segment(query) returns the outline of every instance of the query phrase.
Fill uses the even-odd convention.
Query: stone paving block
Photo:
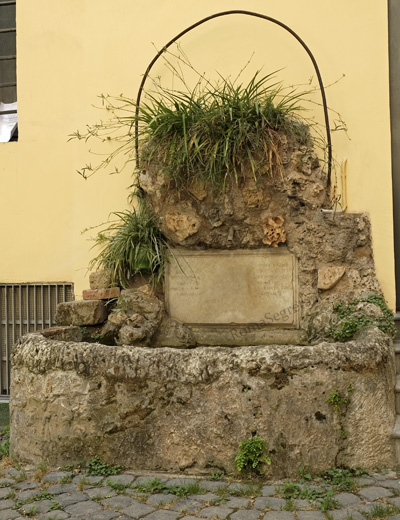
[[[76,490],[76,486],[70,483],[66,484],[57,484],[50,486],[46,491],[54,495],[59,495],[59,494],[75,492]]]
[[[81,502],[89,500],[88,499],[88,497],[86,493],[77,492],[74,492],[70,493],[64,493],[60,495],[56,498],[57,502],[64,507]]]
[[[15,484],[15,481],[13,479],[7,478],[0,478],[0,487],[2,487],[11,486]]]
[[[244,491],[249,488],[247,484],[239,483],[233,483],[228,486],[228,490],[233,491]]]
[[[39,520],[46,520],[50,518],[54,519],[55,520],[65,520],[70,518],[70,515],[64,511],[54,510],[43,514],[39,514],[38,517]]]
[[[14,468],[10,468],[2,471],[2,475],[6,477],[14,477],[19,476],[20,472]]]
[[[325,520],[325,518],[324,514],[320,511],[297,511],[297,516],[298,520]]]
[[[181,518],[181,514],[173,511],[165,510],[158,510],[146,516],[146,520],[177,520],[180,516]]]
[[[398,480],[392,480],[380,481],[379,484],[382,487],[384,487],[388,489],[393,489],[397,491],[400,491],[400,480],[396,479]]]
[[[152,481],[157,478],[159,480],[162,482],[166,483],[168,480],[168,478],[167,477],[145,476],[139,476],[141,477],[137,477],[134,481],[134,486],[136,486],[144,484],[147,482]]]
[[[374,478],[370,477],[362,477],[358,479],[359,485],[362,486],[368,485],[372,485],[376,484],[376,480]]]
[[[211,501],[219,499],[218,495],[208,492],[209,493],[194,495],[190,495],[190,498],[204,502],[211,502]]]
[[[222,488],[226,488],[227,487],[227,483],[222,481],[208,481],[204,480],[206,481],[199,481],[200,488],[204,488],[208,491],[215,491]]]
[[[399,497],[388,498],[387,502],[397,507],[400,507],[400,497]]]
[[[90,476],[79,474],[72,479],[71,483],[75,485],[91,486],[95,486],[98,485],[103,482],[104,478],[105,477],[99,476]]]
[[[188,513],[193,513],[199,510],[204,507],[200,502],[191,498],[186,498],[182,500],[181,500],[172,506],[171,507],[170,509],[175,511],[180,512],[184,511],[186,515]]]
[[[0,488],[0,500],[7,496],[9,493],[13,491],[14,490],[10,487],[3,487],[5,488]]]
[[[374,507],[376,505],[372,503],[366,503],[368,504],[363,504],[355,505],[354,508],[355,509],[361,513],[364,514],[369,514]]]
[[[95,497],[98,497],[102,499],[111,498],[115,496],[116,496],[116,492],[109,487],[101,486],[103,487],[93,487],[89,489],[86,489],[85,492],[91,500]]]
[[[256,510],[248,510],[244,509],[246,510],[239,510],[234,513],[230,516],[230,520],[258,520],[259,514],[260,516],[260,511]]]
[[[70,505],[65,508],[65,512],[70,513],[68,514],[73,515],[87,519],[95,513],[103,509],[101,505],[96,502],[92,501],[84,501],[86,502],[81,502]]]
[[[339,501],[339,506],[341,507],[345,507],[359,503],[361,503],[361,499],[357,496],[354,494],[346,492],[342,492],[334,496],[334,500],[335,499]]]
[[[120,518],[120,514],[118,511],[104,510],[100,511],[93,514],[91,520],[110,520]]]
[[[36,516],[36,513],[45,513],[49,512],[51,507],[52,507],[52,501],[50,500],[43,500],[41,501],[37,501],[27,504],[23,505],[20,510],[26,515],[30,511],[35,511],[35,515],[29,515],[32,516]]]
[[[133,501],[135,502],[130,506],[126,508],[125,508],[120,512],[131,518],[136,519],[134,520],[141,518],[146,515],[152,513],[154,510],[154,508],[145,504],[143,504],[137,501]]]
[[[15,501],[10,499],[5,499],[1,501],[0,502],[0,510],[6,510],[11,508],[15,505]]]
[[[267,509],[275,510],[279,510],[285,506],[286,502],[286,500],[281,498],[267,497],[259,497],[255,499],[253,507],[256,509],[262,510]]]
[[[294,502],[296,510],[307,510],[312,508],[312,507],[309,500],[303,499],[295,499]]]
[[[372,476],[377,480],[381,480],[394,479],[398,477],[398,474],[395,472],[391,470],[388,471],[383,473],[374,473]]]
[[[10,509],[5,509],[0,511],[0,520],[12,520],[16,519],[21,516],[20,515],[17,511]]]
[[[147,504],[154,506],[159,506],[169,504],[179,498],[177,496],[173,494],[168,493],[170,494],[156,493],[158,494],[151,495],[147,501]]]
[[[353,509],[345,508],[347,509],[333,510],[328,513],[332,516],[333,520],[348,520],[349,517],[351,517],[355,520],[365,520],[365,518],[360,512]]]
[[[56,483],[60,483],[61,479],[63,478],[71,475],[71,473],[66,471],[56,471],[54,472],[48,473],[48,474],[44,476],[42,480],[45,482]]]
[[[395,515],[388,517],[388,520],[400,520],[400,514],[396,514],[398,515]]]
[[[106,483],[110,482],[126,486],[130,486],[134,481],[135,480],[135,476],[130,474],[123,474],[119,475],[115,475],[107,477],[106,482]]]
[[[294,516],[292,512],[282,511],[269,511],[264,515],[263,520],[294,520]]]
[[[240,509],[238,508],[244,509],[248,507],[250,502],[251,501],[247,498],[241,497],[229,497],[231,498],[227,498],[226,506],[235,509]]]
[[[29,481],[24,481],[19,483],[18,483],[13,486],[15,490],[23,490],[36,489],[41,486],[39,482]]]
[[[112,509],[118,509],[120,510],[128,507],[134,504],[136,501],[132,498],[128,496],[120,495],[116,495],[116,496],[106,499],[104,499],[101,503]]]
[[[42,494],[42,491],[37,489],[34,489],[30,490],[21,491],[18,493],[16,493],[16,499],[23,501],[29,500],[37,496]]]
[[[199,483],[199,481],[195,479],[191,478],[175,478],[167,480],[166,485],[169,486],[175,486],[173,485],[180,486],[185,486],[189,484],[192,484]]]
[[[184,517],[180,519],[182,520],[198,520],[198,517],[194,516],[184,516]]]
[[[359,495],[364,499],[369,501],[373,501],[380,498],[386,498],[392,496],[393,496],[393,492],[385,488],[376,486],[369,486],[363,488],[359,491]]]
[[[262,496],[274,496],[276,493],[276,486],[271,485],[267,485],[262,487]]]
[[[225,520],[233,511],[233,509],[223,506],[210,506],[212,507],[207,507],[202,510],[198,513],[198,516],[211,519],[218,517],[219,519],[220,520]]]

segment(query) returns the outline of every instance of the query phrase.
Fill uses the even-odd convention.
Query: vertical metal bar
[[[27,333],[31,332],[30,331],[30,311],[29,292],[29,286],[28,284],[24,287],[26,287],[26,299],[27,325]]]
[[[13,285],[11,286],[12,296],[12,335],[13,345],[16,341],[16,321],[15,294],[15,285]]]
[[[2,305],[3,297],[2,295],[3,291],[3,287],[4,286],[0,285],[0,392],[1,390],[1,361],[3,350],[3,328],[2,309]]]
[[[45,323],[44,306],[44,287],[45,286],[41,285],[41,319],[42,329],[46,328],[45,327]]]
[[[6,347],[8,339],[7,320],[7,285],[3,285],[4,295],[4,323],[3,321],[5,334],[4,335],[4,342],[1,350],[0,363],[0,392],[2,393],[4,385],[3,378],[3,358],[6,351]]]
[[[38,330],[37,329],[37,288],[36,284],[32,287],[34,287],[34,314],[33,319],[34,331]]]
[[[52,310],[51,293],[51,289],[52,287],[50,283],[48,286],[48,297],[49,315],[49,327],[53,326],[52,325]]]
[[[22,337],[24,332],[23,329],[23,315],[22,296],[22,287],[23,286],[19,285],[19,311],[20,329],[20,335],[18,336]]]

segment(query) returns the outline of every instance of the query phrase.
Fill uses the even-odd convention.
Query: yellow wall
[[[74,172],[86,163],[94,161],[83,142],[67,142],[68,134],[98,120],[101,114],[92,107],[99,93],[136,95],[141,76],[158,48],[187,26],[217,11],[232,9],[252,10],[277,18],[291,27],[305,40],[317,59],[325,84],[332,84],[344,74],[343,79],[329,88],[327,94],[329,106],[339,112],[348,125],[350,141],[342,134],[333,134],[334,155],[338,162],[348,159],[348,203],[350,211],[367,211],[371,217],[374,247],[378,276],[390,305],[394,307],[394,275],[391,174],[386,2],[371,0],[245,0],[228,0],[193,2],[186,0],[37,0],[19,0],[17,4],[17,23],[19,142],[0,144],[1,228],[0,282],[73,281],[77,298],[88,285],[86,267],[93,254],[89,239],[94,232],[82,235],[82,230],[105,221],[110,212],[124,209],[131,179],[128,171],[116,177],[101,172],[86,182]],[[254,52],[254,56],[248,70],[250,74],[262,66],[265,73],[284,68],[279,77],[289,83],[306,83],[314,73],[308,57],[293,37],[268,22],[243,16],[234,15],[209,22],[181,39],[184,50],[198,70],[235,76]],[[160,62],[153,73],[166,75],[165,65]],[[315,115],[320,119],[321,107],[314,106]]]

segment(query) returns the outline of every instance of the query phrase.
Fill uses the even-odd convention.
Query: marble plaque
[[[166,295],[167,311],[171,317],[186,324],[199,325],[231,325],[260,324],[276,326],[297,326],[298,320],[297,289],[297,262],[295,256],[284,248],[272,249],[223,251],[203,251],[175,250],[167,270],[166,283]]]

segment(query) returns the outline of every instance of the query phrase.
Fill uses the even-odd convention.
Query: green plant
[[[31,517],[35,516],[37,512],[37,508],[36,506],[32,506],[31,508],[25,511],[25,515],[29,517]]]
[[[329,396],[326,400],[326,402],[332,405],[334,413],[338,413],[339,409],[343,406],[347,408],[350,402],[349,398],[345,397],[337,390],[333,390]]]
[[[9,455],[10,442],[9,439],[5,439],[7,440],[3,440],[0,445],[0,457],[6,456],[10,456]]]
[[[322,499],[317,500],[320,504],[320,506],[322,511],[327,511],[338,508],[339,502],[337,499],[333,498],[334,491],[332,490],[331,490],[326,493],[326,496]]]
[[[332,486],[335,491],[351,492],[355,490],[358,486],[357,478],[369,474],[368,470],[361,468],[344,468],[340,467],[338,468],[332,468],[323,473],[322,476],[325,482]]]
[[[7,425],[3,427],[0,433],[0,435],[6,435],[10,433],[10,425]]]
[[[94,476],[106,476],[115,475],[119,473],[123,469],[121,465],[116,465],[112,466],[106,462],[102,461],[98,455],[86,462],[86,474]]]
[[[64,510],[64,506],[63,506],[55,500],[52,500],[51,506],[50,507],[50,511],[55,510]]]
[[[139,198],[140,203],[138,209],[114,213],[117,218],[105,229],[97,234],[95,241],[95,245],[101,248],[100,253],[89,263],[89,269],[101,267],[110,271],[114,283],[120,284],[125,288],[131,277],[138,273],[149,275],[155,284],[162,279],[169,249],[165,238],[156,226],[156,219],[144,201]]]
[[[261,485],[257,484],[245,484],[235,489],[231,489],[228,491],[231,496],[246,497],[256,497],[261,496],[262,492],[262,488]]]
[[[371,519],[376,518],[385,518],[400,513],[400,508],[395,506],[391,504],[375,504],[369,513],[366,514],[367,518]]]
[[[301,94],[283,94],[281,85],[273,81],[273,73],[262,77],[256,72],[247,85],[237,84],[230,79],[220,77],[219,81],[213,84],[209,82],[203,87],[202,81],[198,82],[193,90],[186,92],[178,91],[174,92],[160,87],[155,95],[148,94],[148,102],[141,106],[138,117],[141,129],[142,151],[141,163],[147,168],[154,158],[163,163],[165,174],[172,179],[178,188],[184,188],[198,182],[218,191],[225,188],[229,181],[238,182],[241,175],[241,166],[244,162],[248,163],[255,178],[264,173],[272,174],[281,171],[278,131],[283,130],[293,133],[300,132],[301,126],[293,122],[294,113],[299,109],[297,102]]]
[[[209,479],[215,481],[213,480],[217,481],[223,479],[225,476],[224,472],[220,471],[222,472],[218,472],[212,473]]]
[[[310,467],[308,466],[300,466],[299,471],[300,483],[302,484],[307,481],[311,481],[312,479],[312,472]]]
[[[265,463],[269,465],[271,464],[271,460],[267,454],[268,450],[268,444],[260,437],[256,436],[250,439],[242,441],[239,447],[239,451],[235,458],[237,470],[250,472],[259,470],[260,464]]]
[[[61,478],[60,481],[61,484],[70,483],[72,480],[72,475],[70,474],[71,475],[66,475]]]
[[[285,504],[282,508],[282,510],[286,511],[290,511],[292,512],[296,509],[294,501],[292,499],[288,499]]]
[[[333,309],[337,314],[339,320],[337,324],[331,326],[327,329],[328,334],[336,340],[344,342],[352,338],[356,332],[368,326],[372,325],[377,327],[383,332],[395,337],[397,333],[393,312],[389,309],[382,295],[372,294],[365,298],[360,298],[353,300],[347,304],[341,302],[334,305]],[[369,303],[378,307],[381,311],[383,315],[374,317],[369,315],[364,310],[357,310],[357,304],[361,303]]]
[[[125,493],[123,492],[127,491],[125,490],[131,486],[123,484],[122,483],[116,482],[110,479],[107,479],[106,481],[106,485],[116,492],[118,494]]]

